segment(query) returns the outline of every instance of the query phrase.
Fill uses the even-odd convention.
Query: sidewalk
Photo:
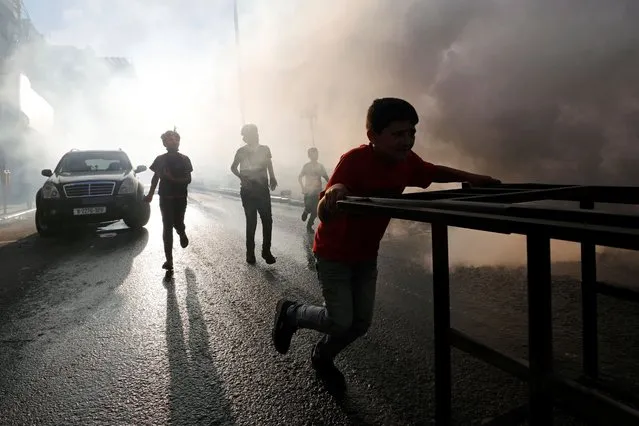
[[[4,206],[0,205],[0,221],[10,219],[16,216],[33,210],[33,208],[29,209],[26,203],[19,204],[11,204],[7,205],[6,213],[5,214]]]
[[[35,223],[32,215],[24,214],[24,207],[21,212],[14,209],[12,214],[5,216],[0,214],[0,249],[4,246],[14,243],[36,233]]]

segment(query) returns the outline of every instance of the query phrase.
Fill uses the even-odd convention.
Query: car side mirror
[[[138,165],[134,171],[137,175],[137,173],[141,173],[147,170],[147,167],[143,165]]]
[[[47,177],[51,177],[53,174],[52,170],[48,169],[43,169],[41,172],[42,176]]]

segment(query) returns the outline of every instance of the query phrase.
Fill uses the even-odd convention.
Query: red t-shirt
[[[342,156],[329,181],[326,188],[338,183],[345,185],[352,196],[373,197],[383,197],[401,195],[407,186],[426,188],[431,184],[434,166],[421,159],[418,155],[411,151],[402,162],[390,162],[378,156],[371,145],[363,145],[348,152]],[[313,252],[323,259],[346,262],[355,262],[376,259],[380,242],[390,221],[389,217],[345,214],[339,213],[327,223],[320,222],[314,240]],[[322,191],[320,199],[325,195]]]

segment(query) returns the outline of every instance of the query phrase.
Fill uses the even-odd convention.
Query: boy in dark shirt
[[[324,335],[313,349],[311,360],[314,368],[330,390],[339,394],[345,390],[344,377],[332,362],[340,352],[355,340],[366,333],[371,324],[376,291],[378,247],[391,218],[379,216],[353,216],[337,210],[337,201],[350,195],[363,197],[401,195],[407,186],[426,188],[433,182],[470,182],[473,186],[500,183],[496,179],[426,162],[413,152],[418,116],[414,107],[404,100],[392,98],[374,100],[367,113],[367,135],[370,143],[351,150],[342,156],[320,199],[318,210],[320,221],[315,237],[313,250],[316,256],[318,277],[323,290],[325,306],[315,306],[288,300],[280,300],[276,309],[272,338],[276,351],[287,354],[293,334],[301,327],[320,331]]]
[[[187,188],[191,181],[191,174],[193,170],[189,157],[178,152],[180,143],[180,135],[175,131],[167,131],[160,137],[168,153],[156,157],[150,168],[154,173],[149,192],[145,198],[146,202],[151,202],[159,181],[160,207],[163,225],[163,240],[166,260],[162,267],[168,271],[173,271],[173,258],[172,254],[173,244],[173,228],[177,231],[180,238],[180,244],[185,249],[189,243],[185,230],[184,217],[187,204]]]
[[[241,133],[246,144],[236,152],[231,168],[232,173],[236,175],[241,181],[241,198],[246,218],[246,261],[250,264],[254,264],[256,260],[254,251],[255,247],[255,235],[257,224],[257,218],[258,212],[262,222],[263,238],[262,257],[268,265],[275,263],[276,259],[271,252],[272,224],[271,199],[269,189],[273,191],[278,186],[274,174],[269,146],[259,144],[259,135],[257,126],[253,124],[247,124],[242,127]]]
[[[304,165],[298,178],[304,197],[305,208],[302,217],[302,221],[307,221],[307,231],[312,232],[315,219],[317,215],[317,208],[319,201],[319,195],[323,188],[322,177],[328,182],[329,178],[325,168],[318,160],[319,154],[317,148],[313,147],[308,149],[307,153],[310,161]]]

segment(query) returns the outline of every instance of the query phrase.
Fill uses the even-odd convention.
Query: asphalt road
[[[383,243],[374,326],[367,335],[342,354],[337,363],[345,373],[350,388],[345,402],[337,402],[323,390],[311,371],[309,355],[317,334],[305,330],[296,335],[289,355],[276,354],[269,339],[275,302],[283,296],[321,303],[310,247],[312,237],[305,233],[299,208],[274,204],[274,252],[277,264],[248,266],[244,261],[244,216],[239,201],[217,195],[196,194],[191,198],[186,218],[191,244],[187,249],[176,248],[174,281],[164,281],[160,215],[156,204],[147,231],[133,232],[120,225],[65,240],[43,240],[34,235],[16,239],[16,228],[27,234],[32,217],[0,227],[0,234],[12,234],[0,251],[0,424],[132,424],[232,424],[253,425],[432,424],[434,407],[431,275],[428,269],[428,236],[426,227],[394,228]],[[452,271],[453,326],[523,359],[527,358],[525,268],[467,267]],[[476,424],[526,400],[526,385],[468,356],[453,350],[454,414],[457,425]],[[623,379],[627,385],[638,385],[639,311],[633,304],[600,298],[601,361],[605,374]],[[570,374],[578,372],[580,361],[579,289],[575,264],[565,263],[554,267],[555,350],[559,368]],[[582,424],[559,412],[557,424]]]

